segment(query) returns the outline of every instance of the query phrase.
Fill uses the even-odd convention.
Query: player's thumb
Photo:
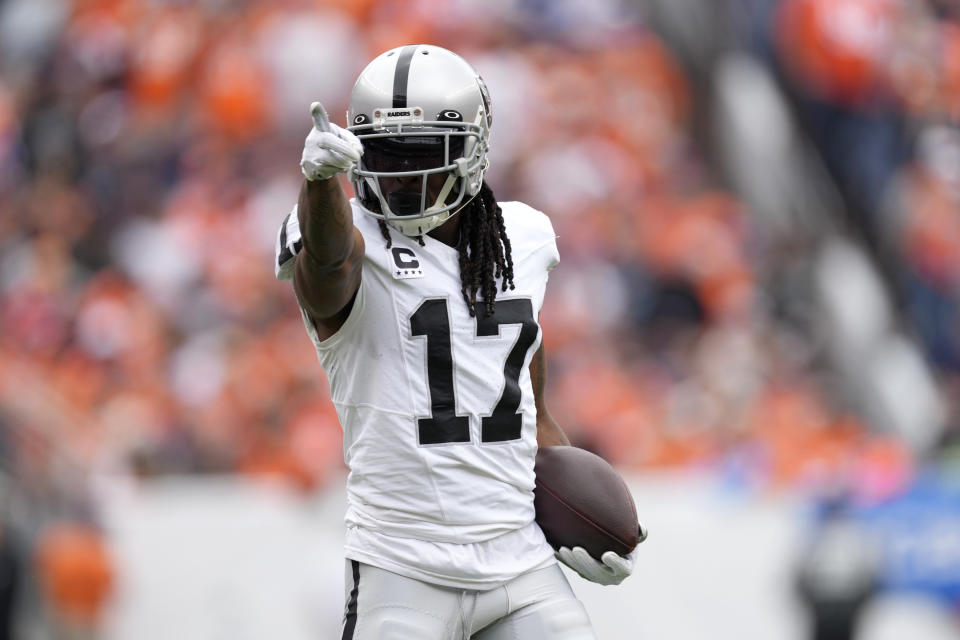
[[[314,102],[311,104],[310,111],[312,120],[316,129],[321,132],[330,132],[331,129],[328,115],[323,105],[319,102]]]

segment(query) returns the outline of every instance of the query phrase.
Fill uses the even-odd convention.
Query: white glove
[[[358,162],[363,152],[363,148],[359,140],[353,133],[330,122],[325,109],[319,102],[312,102],[310,111],[314,125],[307,136],[300,165],[303,175],[310,181],[327,179],[338,173],[348,171],[353,164]]]
[[[637,551],[636,547],[628,556],[622,556],[612,551],[608,551],[603,554],[599,562],[590,555],[583,547],[560,547],[555,554],[558,559],[585,579],[603,585],[618,585],[634,571],[634,558]],[[639,541],[643,542],[647,536],[647,530],[640,524],[640,532]]]

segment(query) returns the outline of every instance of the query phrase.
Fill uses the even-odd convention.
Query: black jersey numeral
[[[431,404],[431,417],[418,419],[419,444],[463,443],[470,441],[468,416],[456,414],[456,402],[453,376],[454,372],[449,317],[446,299],[428,299],[421,304],[410,318],[412,336],[426,336],[427,374]],[[499,399],[490,414],[481,419],[481,442],[500,442],[520,439],[522,429],[522,415],[518,413],[521,397],[519,379],[526,356],[536,339],[538,332],[530,299],[518,298],[498,301],[495,313],[489,316],[483,307],[477,309],[476,336],[499,336],[501,325],[521,324],[520,331],[505,361],[503,389]]]
[[[522,426],[522,415],[517,413],[521,400],[519,381],[521,371],[527,352],[537,337],[538,328],[533,316],[531,299],[518,298],[498,301],[494,315],[487,315],[485,307],[477,308],[477,336],[500,336],[500,326],[510,324],[520,324],[521,328],[513,347],[505,360],[504,369],[504,389],[491,414],[482,418],[482,442],[494,442],[512,440],[520,438]]]
[[[410,319],[412,336],[427,336],[427,376],[430,394],[432,414],[430,418],[422,418],[418,420],[420,444],[429,444],[470,442],[469,417],[455,415],[456,404],[453,377],[452,350],[451,346],[449,318],[445,299],[430,299],[423,302]]]

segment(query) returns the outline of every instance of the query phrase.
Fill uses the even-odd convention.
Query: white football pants
[[[433,585],[352,560],[346,560],[346,605],[341,640],[541,640],[596,640],[585,608],[573,593],[558,564],[521,575],[500,587],[484,591],[468,590]]]

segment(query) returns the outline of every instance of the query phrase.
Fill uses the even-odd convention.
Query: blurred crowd
[[[949,0],[910,2],[887,0],[825,2],[821,0],[791,0],[774,9],[770,46],[797,100],[799,115],[843,192],[853,221],[886,269],[896,296],[932,363],[952,382],[960,368],[960,325],[957,313],[957,277],[960,267],[960,128],[960,5]]]
[[[353,79],[370,58],[391,47],[419,41],[450,47],[474,63],[491,89],[494,119],[489,183],[500,200],[522,200],[552,216],[562,254],[542,311],[552,411],[574,440],[626,468],[721,468],[736,483],[762,488],[793,487],[854,475],[875,493],[902,485],[914,462],[904,443],[876,431],[852,410],[804,328],[783,314],[785,253],[707,161],[693,80],[663,40],[643,23],[643,3],[512,0],[443,2],[438,0],[0,0],[0,462],[5,473],[44,510],[33,521],[45,523],[55,516],[87,517],[85,479],[93,474],[234,473],[282,478],[309,492],[342,471],[340,428],[289,286],[275,281],[272,266],[276,230],[300,188],[298,161],[311,100],[322,100],[340,125]],[[960,16],[953,3],[898,0],[757,0],[768,16],[756,43],[798,103],[802,122],[853,206],[854,217],[888,269],[903,309],[952,397],[960,396],[960,133]]]

